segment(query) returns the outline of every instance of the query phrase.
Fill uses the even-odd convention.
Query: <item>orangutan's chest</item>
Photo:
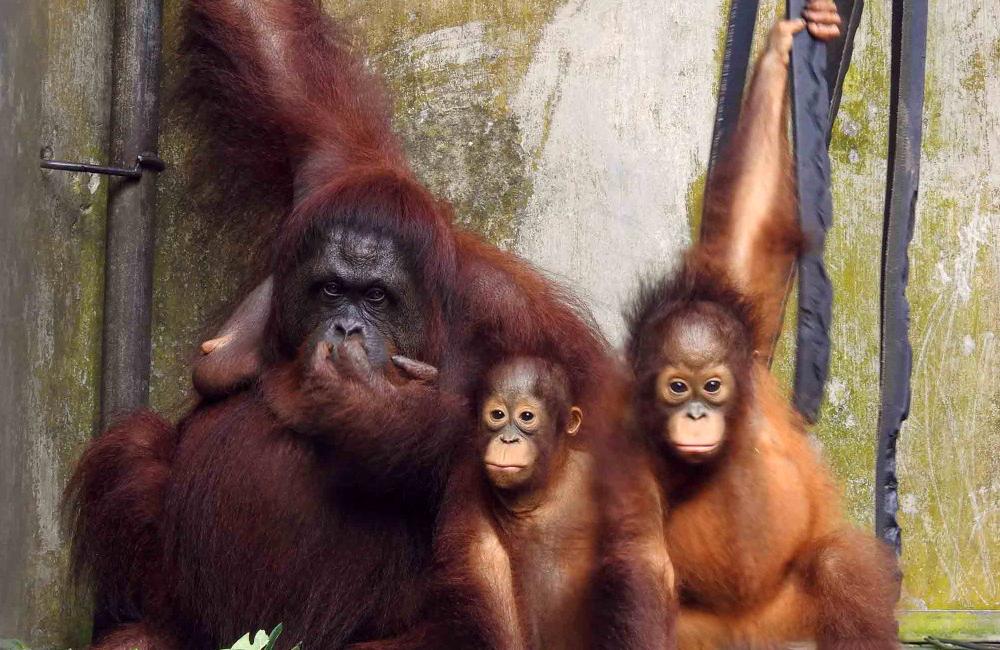
[[[522,546],[515,555],[531,554],[534,558],[528,562],[523,556],[514,565],[514,577],[520,610],[525,624],[524,631],[530,647],[549,648],[574,648],[589,645],[584,634],[590,627],[589,597],[596,555],[596,549],[592,539],[582,536],[575,539],[571,537],[555,540],[551,538]]]
[[[668,548],[675,570],[681,603],[696,606],[712,603],[712,609],[725,609],[729,606],[741,606],[764,598],[785,579],[791,559],[807,532],[808,516],[806,504],[793,493],[765,489],[757,493],[747,493],[740,499],[722,489],[671,507],[664,527]]]

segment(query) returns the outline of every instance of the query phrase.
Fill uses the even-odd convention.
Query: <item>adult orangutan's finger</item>
[[[417,361],[401,355],[393,355],[391,358],[394,364],[407,375],[414,379],[430,383],[436,381],[439,373],[438,369],[431,365],[423,362]]]
[[[313,351],[312,360],[312,367],[315,369],[321,368],[328,363],[332,352],[332,348],[328,342],[321,340],[316,345]]]
[[[344,367],[344,369],[354,377],[367,382],[371,379],[374,374],[365,348],[361,340],[355,337],[349,337],[337,347],[341,360],[340,366]]]
[[[806,10],[827,11],[837,11],[836,3],[831,0],[811,0],[806,6]]]
[[[822,41],[828,41],[834,39],[840,35],[840,30],[838,26],[834,25],[822,25],[813,23],[809,23],[808,28],[810,34],[815,38]]]

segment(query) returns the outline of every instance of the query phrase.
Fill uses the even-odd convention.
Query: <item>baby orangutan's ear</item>
[[[582,410],[578,407],[575,406],[570,409],[570,413],[566,432],[568,435],[573,436],[578,432],[582,422]]]

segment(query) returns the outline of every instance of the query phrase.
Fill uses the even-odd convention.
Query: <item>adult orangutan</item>
[[[390,128],[389,106],[379,86],[349,49],[341,32],[313,0],[192,0],[186,9],[188,89],[229,172],[218,184],[239,189],[229,198],[235,215],[255,214],[257,222],[242,224],[269,239],[268,281],[229,326],[253,330],[255,336],[206,356],[234,363],[205,367],[198,386],[216,399],[203,401],[174,427],[149,413],[135,414],[90,444],[68,488],[76,516],[75,564],[95,579],[105,635],[96,648],[219,648],[249,630],[284,623],[281,647],[303,639],[309,647],[325,649],[396,634],[410,627],[423,607],[434,525],[454,446],[474,429],[468,393],[482,369],[511,354],[542,355],[563,366],[580,406],[597,411],[598,386],[611,362],[605,343],[575,306],[523,262],[453,228],[450,210],[416,181]],[[318,349],[330,356],[321,373],[312,361]],[[266,318],[254,320],[255,307],[266,306]]]
[[[820,648],[897,648],[894,608],[898,595],[898,569],[890,549],[872,536],[855,530],[844,521],[831,475],[805,434],[804,424],[770,375],[768,360],[780,322],[782,298],[799,237],[791,188],[783,108],[792,35],[806,26],[804,21],[779,22],[758,65],[735,142],[716,183],[709,189],[706,238],[688,257],[676,276],[645,287],[632,310],[627,355],[635,375],[634,417],[649,446],[668,508],[664,514],[666,546],[675,568],[680,608],[678,639],[680,648],[771,647],[791,641],[815,640]],[[815,1],[806,15],[818,36],[835,35],[839,20],[832,2]],[[735,217],[761,223],[759,238],[741,241],[732,230]],[[741,256],[759,261],[771,259],[769,267],[732,261]]]

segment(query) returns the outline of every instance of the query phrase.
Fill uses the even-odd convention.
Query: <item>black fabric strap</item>
[[[830,123],[833,124],[839,111],[842,90],[844,81],[852,59],[854,38],[860,23],[864,5],[863,0],[837,0],[836,3],[839,14],[844,22],[841,31],[841,37],[827,44],[827,83],[830,95]],[[828,134],[827,141],[828,145],[833,132],[831,128]]]
[[[830,193],[830,166],[827,143],[830,121],[830,95],[827,83],[827,54],[825,45],[804,31],[795,36],[791,59],[792,81],[792,117],[799,220],[806,240],[806,248],[799,260],[799,291],[794,388],[794,405],[810,423],[816,422],[828,372],[830,349],[829,331],[832,308],[832,287],[824,267],[822,258],[826,235],[832,220],[832,201]],[[788,17],[801,16],[806,0],[788,0]]]
[[[901,548],[901,532],[896,519],[898,503],[896,465],[896,441],[909,411],[912,352],[909,340],[909,307],[906,295],[909,268],[908,247],[913,235],[918,190],[928,6],[926,0],[893,0],[892,20],[890,124],[882,255],[880,328],[881,332],[880,401],[875,486],[875,532],[898,552]]]
[[[816,421],[828,371],[830,348],[828,331],[831,317],[832,289],[822,262],[823,244],[831,222],[832,206],[829,189],[829,160],[827,152],[833,117],[839,107],[840,93],[853,51],[853,42],[863,7],[863,0],[837,0],[838,10],[845,19],[844,36],[828,45],[817,42],[804,32],[796,37],[792,57],[793,123],[800,220],[809,245],[799,262],[799,308],[794,405],[812,422]],[[747,75],[759,2],[755,0],[731,0],[709,163],[707,188],[711,187],[712,174],[719,156],[726,150],[737,124]],[[800,17],[806,0],[788,0],[788,16]]]
[[[731,0],[729,12],[713,133],[708,168],[708,182],[705,187],[711,187],[712,174],[719,156],[727,147],[737,126],[747,74],[758,8],[759,0]]]

